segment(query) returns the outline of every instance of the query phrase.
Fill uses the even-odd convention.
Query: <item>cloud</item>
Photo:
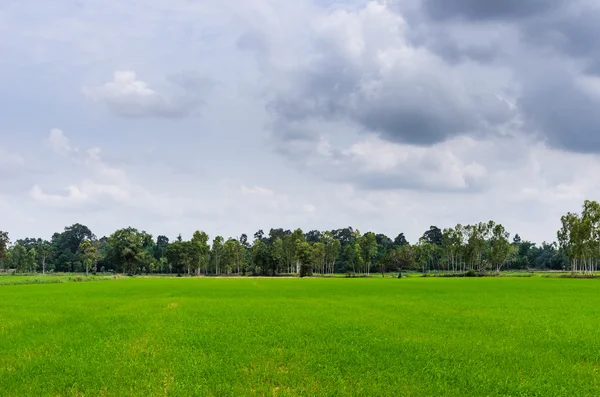
[[[354,11],[336,10],[321,17],[312,26],[312,39],[310,51],[289,76],[290,83],[276,93],[268,107],[278,121],[276,133],[285,140],[291,133],[280,133],[286,123],[293,129],[293,123],[315,120],[347,120],[353,122],[358,132],[377,133],[384,139],[396,142],[424,145],[430,145],[458,135],[487,133],[498,125],[511,121],[514,115],[509,106],[498,97],[508,76],[493,72],[494,80],[481,80],[479,85],[468,84],[463,77],[467,70],[450,64],[426,49],[413,46],[407,38],[409,27],[403,18],[382,5],[370,1],[364,8]],[[468,65],[472,72],[479,73],[478,66]]]
[[[139,79],[134,71],[115,71],[113,80],[98,87],[84,87],[83,92],[92,101],[103,104],[112,112],[118,116],[135,118],[144,117],[179,118],[188,116],[202,104],[203,89],[207,86],[207,82],[192,72],[182,73],[171,76],[170,81],[173,92],[169,95],[162,94],[153,89],[145,82]]]
[[[55,153],[62,155],[67,155],[71,153],[77,152],[76,148],[71,147],[69,139],[67,138],[62,130],[57,128],[55,128],[50,131],[50,134],[48,140],[51,147]]]
[[[486,1],[472,0],[423,0],[424,9],[432,16],[437,19],[457,18],[456,17],[472,20],[505,19],[517,19],[535,16],[552,9],[567,1],[565,0],[529,0],[525,1],[519,0]]]
[[[34,185],[30,192],[31,198],[37,203],[54,208],[67,210],[96,209],[110,208],[115,205],[123,205],[127,207],[140,208],[159,214],[171,213],[170,210],[176,211],[166,197],[153,194],[141,186],[132,182],[126,172],[103,161],[101,149],[96,147],[87,150],[85,156],[74,156],[70,158],[73,166],[85,171],[84,176],[80,182],[70,184],[55,193],[49,193],[38,183]],[[78,152],[78,150],[72,147],[69,140],[60,129],[53,129],[50,134],[50,140],[53,150],[64,155]]]

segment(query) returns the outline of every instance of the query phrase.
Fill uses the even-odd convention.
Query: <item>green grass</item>
[[[93,275],[85,276],[85,274],[79,275],[71,274],[73,275],[0,275],[0,286],[11,285],[38,284],[52,284],[72,282],[83,282],[94,281],[109,280],[122,277],[118,275],[114,276]]]
[[[182,396],[299,395],[322,396],[485,396],[498,395],[527,396],[600,396],[600,281],[542,278],[529,278],[302,279],[127,279],[103,282],[0,286],[0,396],[39,396],[154,396],[171,395]]]

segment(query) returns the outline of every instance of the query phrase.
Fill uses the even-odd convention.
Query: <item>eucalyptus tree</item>
[[[223,248],[223,257],[225,264],[227,273],[231,274],[235,271],[239,276],[241,269],[241,264],[243,252],[242,253],[243,248],[240,242],[236,239],[230,238],[224,243]]]
[[[38,255],[39,258],[41,262],[42,274],[46,274],[47,265],[47,261],[50,256],[52,253],[52,247],[50,243],[46,241],[42,241],[38,247],[37,251]]]
[[[510,235],[501,224],[495,224],[491,230],[489,258],[495,271],[499,274],[501,269],[508,261],[511,255],[511,245],[509,241]]]
[[[378,252],[378,246],[376,236],[373,232],[367,232],[359,239],[359,243],[361,247],[361,255],[364,260],[364,269],[363,273],[370,276],[370,268],[371,270],[373,260],[376,256]]]
[[[35,273],[37,266],[36,262],[37,254],[35,248],[32,248],[27,251],[26,261],[27,265],[27,271],[31,273]]]
[[[597,270],[597,266],[600,255],[600,205],[595,201],[585,200],[583,207],[582,214],[568,213],[561,218],[561,229],[558,231],[557,236],[561,251],[570,259],[572,273],[580,272],[585,274],[594,275]]]
[[[193,268],[198,276],[202,273],[202,269],[204,269],[206,275],[208,272],[208,267],[210,252],[209,238],[208,234],[203,231],[196,231],[193,236],[190,242],[190,253],[191,257],[190,259],[193,264]]]
[[[224,238],[218,235],[213,241],[212,248],[211,252],[214,263],[215,272],[216,276],[221,274],[221,260]],[[257,240],[261,240],[261,238],[257,238]]]
[[[7,263],[8,255],[8,250],[10,243],[8,232],[0,231],[0,266],[1,268],[2,264]]]
[[[279,274],[283,264],[284,258],[284,252],[283,241],[280,237],[276,237],[271,245],[271,252],[274,263],[274,273]]]
[[[299,228],[292,232],[290,239],[288,243],[288,256],[292,271],[295,266],[295,273],[299,275],[300,271],[301,263],[298,256],[298,248],[302,243],[306,242],[304,232]]]
[[[341,249],[341,242],[333,236],[333,233],[329,232],[325,232],[323,236],[323,241],[325,245],[325,255],[326,269],[326,273],[331,274],[335,273],[335,266],[336,262],[340,255]]]
[[[324,275],[326,271],[326,248],[324,242],[317,242],[312,245],[313,258],[312,262],[314,266],[314,270],[318,274]]]

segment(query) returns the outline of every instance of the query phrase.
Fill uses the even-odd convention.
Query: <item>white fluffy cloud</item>
[[[72,148],[69,140],[65,135],[61,129],[55,128],[50,131],[50,135],[48,141],[52,149],[57,153],[63,155],[67,155],[77,150]]]
[[[85,87],[82,92],[93,101],[106,105],[110,111],[117,115],[125,117],[158,117],[177,118],[187,116],[201,104],[200,93],[192,91],[198,88],[185,79],[173,80],[179,84],[171,84],[174,92],[169,95],[162,94],[153,89],[145,82],[139,79],[134,71],[116,71],[113,76],[113,80],[97,87]]]

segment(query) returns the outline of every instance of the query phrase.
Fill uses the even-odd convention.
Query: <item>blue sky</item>
[[[584,199],[598,199],[600,134],[600,45],[596,42],[600,4],[590,0],[487,3],[472,0],[329,1],[298,0],[112,1],[4,1],[0,6],[0,127],[1,227],[14,237],[47,237],[74,222],[86,223],[99,236],[130,225],[157,234],[190,236],[197,228],[228,237],[273,227],[327,229],[349,226],[394,236],[403,231],[413,242],[431,225],[446,227],[491,219],[505,224],[509,231],[535,241],[554,240],[561,214],[578,210]]]

